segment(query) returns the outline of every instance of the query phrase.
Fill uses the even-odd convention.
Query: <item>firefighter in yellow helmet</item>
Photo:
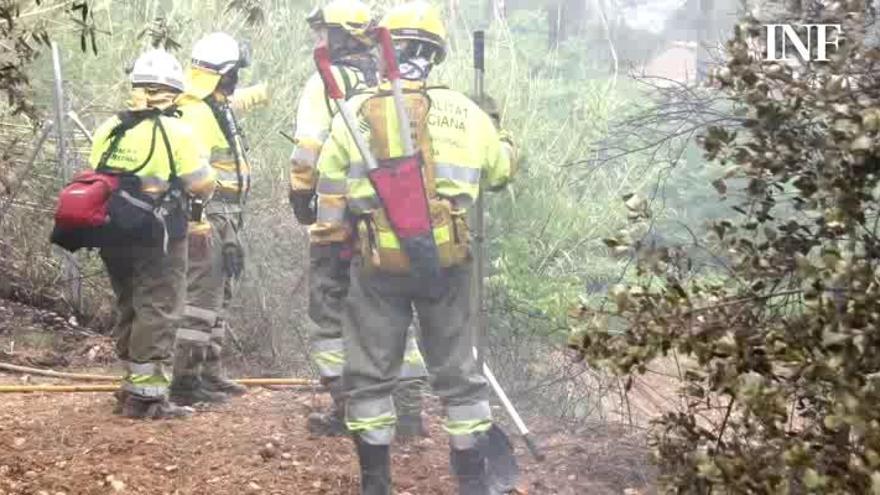
[[[347,397],[345,422],[354,435],[361,467],[361,493],[365,495],[391,494],[389,446],[395,433],[396,413],[391,394],[404,359],[407,328],[416,314],[420,324],[420,337],[433,389],[445,406],[446,418],[445,429],[450,434],[451,465],[459,481],[459,493],[471,495],[508,492],[513,486],[498,486],[486,448],[497,429],[492,420],[488,384],[478,370],[472,348],[475,341],[471,325],[470,289],[472,260],[468,243],[467,211],[479,194],[481,183],[490,190],[504,187],[513,174],[512,146],[501,138],[491,118],[465,95],[443,87],[426,85],[430,72],[446,55],[445,28],[437,10],[425,3],[411,2],[391,9],[380,23],[392,33],[403,79],[405,104],[413,127],[416,148],[421,151],[434,239],[446,287],[440,292],[410,272],[410,263],[387,219],[385,201],[378,198],[352,136],[341,118],[335,118],[318,160],[318,216],[322,221],[322,236],[347,239],[350,229],[345,210],[356,220],[357,244],[350,271],[351,280],[343,325],[347,353],[343,377]],[[393,99],[384,83],[373,94],[357,96],[349,100],[376,161],[398,159],[402,149]]]
[[[351,249],[349,236],[324,236],[327,218],[316,218],[316,195],[317,175],[315,167],[321,146],[329,133],[335,108],[327,96],[319,74],[315,73],[308,80],[299,99],[294,134],[296,145],[291,156],[290,201],[299,223],[310,226],[309,315],[315,325],[311,327],[312,356],[319,371],[321,382],[330,394],[333,401],[330,411],[313,413],[308,418],[307,427],[315,435],[340,435],[345,433],[341,375],[345,358],[342,331],[343,303],[348,290]],[[369,52],[371,42],[364,35],[372,20],[369,6],[358,0],[333,0],[324,7],[315,9],[307,19],[319,40],[327,43],[330,50],[334,76],[348,98],[363,93],[377,84],[375,60]],[[402,438],[426,435],[421,416],[422,398],[427,371],[413,335],[407,341],[407,353],[401,373],[401,382],[395,393],[395,402],[400,413],[398,433]]]
[[[92,167],[137,175],[142,191],[169,212],[164,218],[166,244],[148,245],[122,240],[102,248],[100,254],[107,269],[116,298],[116,321],[114,327],[117,353],[124,366],[123,384],[116,397],[119,402],[116,412],[133,418],[161,418],[187,416],[192,410],[179,407],[168,401],[169,375],[176,327],[182,309],[186,287],[186,195],[207,200],[214,189],[215,174],[209,165],[206,154],[199,146],[194,146],[194,132],[173,111],[174,98],[183,90],[183,72],[179,63],[173,56],[162,50],[149,50],[136,60],[131,73],[132,92],[128,110],[108,119],[95,131],[90,158]]]
[[[224,312],[233,294],[233,289],[244,268],[244,252],[240,237],[245,204],[250,187],[250,168],[244,136],[230,105],[230,97],[235,92],[241,69],[250,66],[249,48],[226,33],[216,32],[202,37],[193,47],[191,65],[187,73],[186,90],[177,102],[183,121],[191,125],[198,141],[208,149],[211,164],[217,175],[217,190],[212,200],[204,205],[204,219],[189,224],[189,263],[187,271],[187,297],[182,325],[178,329],[174,376],[171,388],[172,400],[182,404],[201,402],[222,402],[230,395],[244,395],[245,388],[227,378],[221,359],[226,330]]]

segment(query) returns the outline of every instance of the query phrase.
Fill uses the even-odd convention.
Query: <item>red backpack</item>
[[[119,179],[117,175],[109,174],[95,170],[85,170],[78,173],[68,185],[59,194],[55,217],[55,225],[59,228],[64,230],[101,227],[109,222],[108,205],[111,194],[119,188]]]
[[[160,119],[160,114],[170,114],[154,109],[144,111],[119,113],[120,124],[110,132],[111,143],[101,157],[95,169],[79,172],[59,194],[55,215],[55,225],[51,238],[52,242],[72,252],[82,248],[133,245],[164,245],[170,233],[165,219],[171,214],[183,209],[180,181],[177,175],[169,140]],[[155,121],[150,152],[144,162],[133,170],[119,170],[108,167],[107,162],[116,151],[122,138],[126,132],[146,119]],[[151,162],[157,133],[161,133],[170,162],[171,173],[169,190],[157,200],[144,193],[137,173]]]

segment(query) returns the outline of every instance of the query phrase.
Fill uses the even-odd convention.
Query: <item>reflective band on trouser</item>
[[[390,445],[393,438],[396,416],[391,396],[382,398],[364,400],[353,397],[347,401],[346,424],[350,431],[359,435],[362,440],[372,445]]]
[[[410,337],[408,340],[400,375],[402,379],[426,377],[428,375],[425,363],[422,355],[414,339]]]
[[[184,316],[198,320],[208,324],[210,326],[214,326],[217,320],[218,314],[216,311],[206,309],[195,306],[187,305],[184,309]]]
[[[162,397],[167,394],[170,381],[164,373],[158,373],[142,374],[133,372],[125,378],[122,388],[127,391],[143,397],[156,398]]]
[[[472,184],[479,184],[481,176],[481,169],[451,164],[440,163],[435,164],[435,178],[440,179],[445,179]]]
[[[386,232],[379,232],[378,239],[379,247],[399,250],[400,246],[398,238],[394,234],[393,232]],[[434,229],[434,235],[435,241],[439,244],[443,244],[449,242],[451,238],[449,226],[441,226]]]
[[[210,330],[206,332],[200,330],[185,328],[178,328],[176,335],[177,341],[183,341],[193,343],[210,343],[212,334]]]
[[[320,375],[325,378],[336,378],[341,376],[345,360],[344,347],[344,343],[343,339],[324,339],[313,342],[313,358],[319,369]]]
[[[447,419],[444,428],[449,435],[452,448],[456,450],[464,450],[476,447],[475,434],[487,431],[492,427],[491,409],[488,401],[482,401],[474,404],[451,406],[447,407]]]

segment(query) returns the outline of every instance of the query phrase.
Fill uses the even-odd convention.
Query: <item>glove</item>
[[[244,270],[244,252],[242,248],[239,244],[232,242],[225,242],[222,247],[223,269],[224,275],[237,279],[240,278]]]
[[[495,99],[488,95],[484,94],[482,98],[479,98],[475,96],[470,96],[471,99],[486,113],[491,117],[497,129],[500,128],[501,116],[500,108]]]
[[[314,190],[307,192],[291,191],[289,195],[289,200],[298,222],[302,225],[310,225],[316,222],[317,218],[317,196]]]

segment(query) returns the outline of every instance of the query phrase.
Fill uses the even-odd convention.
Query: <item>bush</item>
[[[723,167],[725,180],[715,182],[722,200],[732,200],[732,216],[715,220],[697,241],[721,260],[712,277],[692,277],[690,256],[675,248],[643,249],[637,267],[638,282],[613,288],[614,312],[585,308],[579,315],[584,332],[578,346],[590,361],[623,373],[643,373],[653,361],[674,356],[681,367],[681,410],[666,413],[656,423],[652,438],[665,489],[681,493],[879,493],[880,485],[880,359],[876,350],[880,344],[880,246],[878,242],[880,91],[876,77],[880,52],[865,44],[865,6],[860,2],[843,2],[803,15],[812,23],[842,23],[845,39],[830,63],[768,64],[761,58],[764,27],[755,19],[744,20],[727,46],[727,62],[715,73],[715,81],[739,125],[709,127],[701,142],[707,157]],[[608,330],[608,319],[622,323],[620,332]],[[635,217],[644,222],[649,211]]]

